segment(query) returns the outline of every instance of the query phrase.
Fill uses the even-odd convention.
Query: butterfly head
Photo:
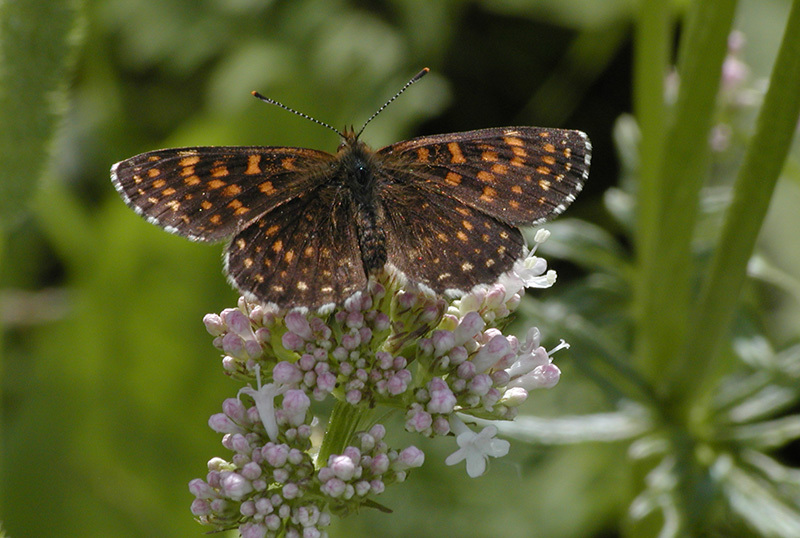
[[[349,128],[347,127],[340,133],[341,141],[337,149],[338,154],[345,151],[366,146],[366,145],[358,139],[362,131],[356,132],[354,129],[352,125]]]

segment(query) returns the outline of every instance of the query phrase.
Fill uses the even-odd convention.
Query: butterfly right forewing
[[[385,166],[391,170],[414,176],[418,184],[430,192],[454,198],[484,213],[515,226],[539,224],[563,212],[579,192],[588,176],[591,152],[591,145],[586,135],[580,131],[531,127],[505,127],[421,137],[397,143],[381,149],[376,153],[384,158]]]

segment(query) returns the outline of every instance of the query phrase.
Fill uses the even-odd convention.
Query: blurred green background
[[[125,0],[89,1],[7,0],[0,5],[2,51],[0,109],[0,350],[2,385],[2,461],[0,520],[9,536],[197,536],[206,530],[191,519],[188,481],[204,475],[208,458],[226,453],[205,421],[240,387],[222,374],[219,357],[201,321],[204,314],[235,305],[236,297],[221,274],[220,246],[193,244],[144,222],[122,203],[109,181],[109,166],[134,154],[164,147],[192,145],[290,145],[335,151],[337,135],[248,95],[253,89],[337,127],[359,125],[424,65],[433,71],[371,123],[362,138],[374,148],[417,135],[509,125],[543,125],[588,131],[595,147],[590,182],[568,214],[591,222],[619,241],[619,264],[631,263],[630,241],[621,225],[607,213],[608,189],[625,181],[624,126],[618,118],[632,111],[632,38],[639,6],[632,0],[387,1]],[[551,447],[513,442],[510,457],[494,462],[486,476],[470,481],[462,468],[443,466],[452,444],[397,435],[398,445],[413,443],[427,450],[426,464],[403,485],[392,487],[378,500],[395,511],[393,516],[368,510],[333,525],[330,536],[412,536],[607,537],[619,535],[632,495],[626,444],[612,443]],[[733,25],[747,38],[742,54],[754,86],[768,76],[780,42],[790,2],[782,0],[742,0]],[[561,384],[547,393],[534,393],[522,412],[546,416],[614,410],[611,400],[576,365],[588,351],[579,344],[555,358],[564,371]],[[797,164],[788,167],[796,180],[780,185],[759,244],[784,277],[798,278],[800,261]],[[749,288],[750,303],[764,316],[757,319],[779,346],[798,339],[798,303],[765,284]],[[567,309],[583,299],[566,291],[585,274],[579,264],[550,259],[561,279],[554,289],[532,295],[543,302],[558,293]],[[734,135],[733,151],[714,163],[718,170],[732,169],[742,157]],[[741,134],[750,127],[754,113],[741,113]],[[678,19],[686,5],[677,1],[667,9]],[[545,333],[550,345],[563,335]],[[517,327],[520,333],[530,321],[522,318]]]

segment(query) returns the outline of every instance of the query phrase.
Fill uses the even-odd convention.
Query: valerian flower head
[[[551,286],[556,276],[535,253],[537,245],[548,237],[540,230],[530,251],[493,285],[480,286],[457,298],[436,297],[426,289],[407,284],[402,277],[386,271],[371,280],[367,290],[356,293],[339,306],[328,306],[314,312],[303,308],[282,311],[240,300],[238,307],[204,317],[204,324],[223,356],[223,370],[233,378],[249,383],[235,397],[223,401],[222,412],[212,416],[208,425],[224,435],[221,444],[233,453],[229,459],[212,458],[207,476],[189,483],[195,499],[191,509],[199,521],[220,530],[237,527],[242,536],[325,536],[332,515],[345,515],[365,506],[379,506],[373,499],[391,485],[402,481],[425,461],[424,452],[413,446],[397,449],[385,443],[386,427],[376,422],[366,431],[357,431],[352,424],[369,422],[369,417],[394,409],[405,414],[405,430],[431,437],[453,435],[459,448],[445,460],[449,466],[465,460],[469,477],[484,474],[489,457],[502,457],[510,450],[509,442],[496,438],[497,428],[490,425],[475,433],[464,421],[472,417],[491,420],[512,420],[532,389],[553,387],[561,374],[550,358],[553,352],[541,347],[539,330],[530,328],[523,343],[498,329],[520,304],[525,288]],[[334,397],[336,405],[322,442],[315,441],[318,418],[314,416],[312,402]]]

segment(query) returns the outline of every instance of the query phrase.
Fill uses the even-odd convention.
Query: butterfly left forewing
[[[381,149],[376,153],[383,158],[384,166],[392,172],[403,172],[414,177],[416,182],[430,192],[457,199],[463,203],[514,226],[539,224],[563,212],[581,190],[588,175],[591,152],[591,145],[586,135],[580,131],[529,127],[506,127],[422,137],[397,143]]]
[[[251,146],[253,147],[193,147],[159,150],[141,154],[115,164],[112,168],[112,182],[126,204],[148,220],[170,232],[198,241],[216,242],[231,236],[268,211],[283,204],[311,188],[325,177],[320,172],[334,156],[327,153],[304,148]]]

